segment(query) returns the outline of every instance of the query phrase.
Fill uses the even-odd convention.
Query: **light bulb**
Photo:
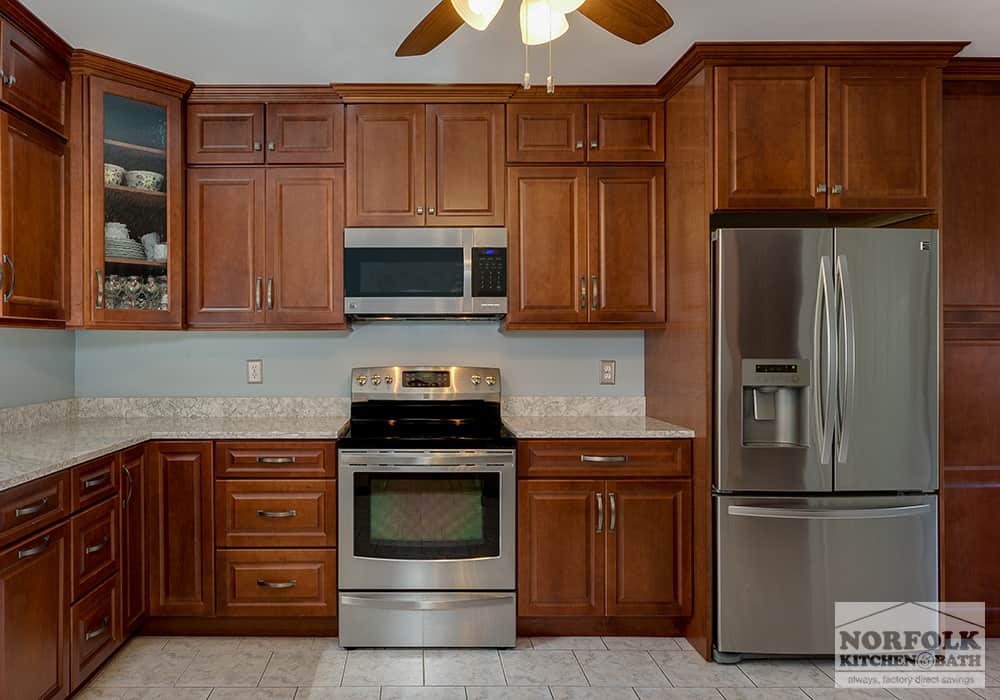
[[[453,6],[464,21],[476,30],[483,31],[489,26],[503,4],[503,0],[451,0]]]
[[[526,45],[536,45],[545,43],[564,35],[568,29],[568,22],[563,14],[553,10],[549,0],[522,0],[520,11],[520,23],[522,42]]]
[[[582,6],[585,0],[548,0],[552,10],[564,14],[568,14],[574,12]]]

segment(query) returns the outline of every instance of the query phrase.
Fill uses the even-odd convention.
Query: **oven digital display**
[[[446,388],[450,387],[450,372],[446,371],[403,371],[402,374],[403,387],[426,388]]]

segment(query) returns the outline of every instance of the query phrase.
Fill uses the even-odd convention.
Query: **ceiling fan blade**
[[[592,21],[611,33],[634,44],[643,44],[660,35],[672,27],[674,23],[670,16],[657,0],[586,0],[578,11]]]
[[[395,53],[397,57],[422,55],[426,54],[442,43],[465,23],[452,4],[451,0],[442,0],[417,26],[404,40]]]

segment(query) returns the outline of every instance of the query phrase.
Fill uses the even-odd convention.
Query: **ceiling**
[[[523,58],[517,26],[519,0],[508,0],[495,21],[483,34],[464,26],[428,57],[394,58],[395,47],[439,0],[75,0],[21,0],[73,46],[96,51],[202,83],[457,82],[520,82]],[[1000,56],[1000,3],[996,0],[835,0],[661,0],[677,23],[670,31],[645,45],[636,47],[608,34],[577,13],[570,16],[570,32],[553,44],[554,72],[557,84],[653,84],[695,41],[786,40],[971,40],[973,44],[962,55]],[[544,47],[534,47],[530,58],[536,84],[544,83],[547,56]]]

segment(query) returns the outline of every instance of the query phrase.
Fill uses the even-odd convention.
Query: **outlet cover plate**
[[[612,385],[616,384],[616,360],[601,360],[600,365],[600,385]]]
[[[263,384],[263,379],[262,373],[263,369],[263,361],[259,359],[247,361],[247,384]]]

